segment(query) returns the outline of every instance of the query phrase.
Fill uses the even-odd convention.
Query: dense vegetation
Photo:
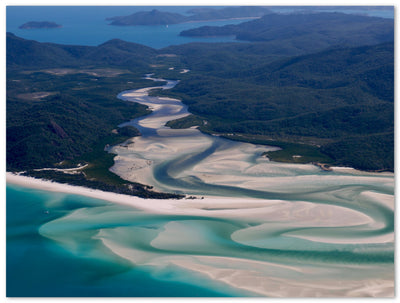
[[[69,67],[78,67],[80,68],[88,66],[129,66],[130,70],[142,70],[147,67],[152,61],[157,52],[153,49],[145,46],[116,39],[106,42],[96,47],[90,46],[81,46],[61,45],[50,43],[40,43],[35,41],[22,39],[11,33],[7,33],[7,50],[6,54],[7,62],[7,71],[26,69],[35,69]]]
[[[394,33],[393,20],[372,17],[351,15],[339,13],[316,13],[314,14],[291,14],[287,15],[273,14],[268,14],[259,19],[238,24],[239,25],[226,25],[221,27],[211,26],[205,26],[188,30],[181,32],[181,36],[220,36],[235,35],[237,39],[249,41],[261,41],[278,42],[296,48],[314,52],[328,47],[332,45],[353,45],[374,44],[394,40]]]
[[[8,79],[7,102],[7,170],[17,170],[47,166],[54,166],[55,163],[74,158],[92,150],[92,145],[101,138],[109,134],[118,124],[130,119],[147,113],[146,107],[137,104],[124,102],[114,98],[120,91],[146,85],[147,81],[139,81],[133,85],[128,80],[133,76],[129,73],[115,77],[95,77],[84,74],[71,74],[60,76],[41,71],[32,71],[26,74],[20,73],[8,74],[14,79]],[[18,81],[14,81],[16,77]]]
[[[393,21],[357,16],[351,27],[341,14],[326,14],[326,21],[317,18],[322,25],[318,32],[296,14],[297,22],[288,23],[273,40],[254,43],[194,43],[166,48],[158,51],[148,47],[115,39],[95,47],[61,45],[31,41],[7,33],[7,170],[16,171],[45,167],[72,166],[78,163],[91,163],[85,170],[86,177],[107,184],[125,184],[121,179],[107,170],[113,163],[113,156],[104,151],[105,144],[114,144],[137,134],[137,130],[117,127],[120,123],[148,112],[144,106],[121,101],[114,97],[121,91],[155,84],[141,78],[145,73],[155,72],[157,76],[182,80],[172,91],[153,92],[181,98],[193,115],[167,124],[171,127],[187,127],[198,125],[203,132],[222,134],[232,139],[280,146],[285,150],[267,155],[275,160],[302,162],[314,161],[351,166],[368,170],[393,170],[394,166],[394,76]],[[335,17],[344,22],[342,27],[334,22]],[[265,17],[258,22],[273,22]],[[179,73],[185,67],[190,73]],[[295,29],[302,31],[294,38]],[[284,21],[275,20],[279,26]],[[392,42],[375,44],[387,40]]]
[[[358,47],[335,48],[317,53],[277,60],[268,63],[271,57],[258,60],[258,66],[245,66],[246,60],[251,60],[260,55],[250,52],[245,57],[235,46],[228,56],[217,61],[214,56],[214,50],[208,46],[210,57],[206,56],[204,50],[198,50],[199,56],[193,55],[191,44],[178,49],[185,62],[192,71],[190,79],[181,82],[170,92],[165,93],[182,99],[196,117],[185,118],[168,125],[175,127],[182,125],[199,125],[203,131],[222,133],[252,134],[262,135],[266,139],[290,142],[301,142],[321,146],[321,150],[333,158],[336,164],[353,166],[357,168],[370,170],[379,169],[393,170],[394,88],[394,61],[393,43]],[[385,148],[374,151],[374,146],[385,144]],[[229,62],[234,63],[225,69]],[[223,53],[230,49],[226,46]],[[250,47],[246,44],[243,49]]]
[[[178,13],[164,12],[155,9],[151,11],[145,11],[134,13],[130,15],[126,16],[119,16],[107,18],[106,20],[111,21],[110,25],[124,26],[137,25],[162,25],[175,24],[185,22],[186,17]]]
[[[54,22],[44,21],[39,21],[41,22],[35,21],[32,21],[25,23],[18,27],[21,29],[29,29],[48,28],[58,28],[62,27],[62,26]]]
[[[144,105],[122,101],[116,98],[117,94],[124,90],[157,85],[152,81],[143,79],[142,67],[156,59],[151,48],[128,43],[118,40],[112,40],[97,47],[65,46],[25,40],[9,34],[7,40],[7,171],[23,171],[32,176],[54,180],[59,182],[150,198],[181,198],[181,195],[159,193],[152,191],[150,187],[124,180],[107,170],[113,165],[114,155],[105,152],[105,146],[120,143],[131,137],[141,135],[136,128],[129,127],[118,128],[118,124],[150,112]],[[75,167],[79,164],[88,164],[79,174],[67,174],[60,171],[48,170],[34,170],[41,168],[60,168]]]
[[[29,171],[22,174],[25,175],[46,180],[50,180],[65,184],[87,187],[104,191],[113,192],[120,194],[132,195],[144,198],[161,199],[180,199],[184,197],[183,195],[167,193],[162,193],[151,191],[152,187],[136,183],[126,181],[119,184],[115,184],[108,182],[104,182],[97,179],[88,179],[84,173],[72,174],[66,174],[62,172],[54,171]]]
[[[12,34],[7,34],[7,170],[16,170],[53,166],[60,161],[73,159],[91,151],[97,141],[106,136],[122,122],[148,113],[147,109],[142,105],[125,102],[117,99],[116,95],[124,90],[142,87],[154,82],[142,79],[143,71],[155,58],[156,51],[151,48],[118,40],[112,40],[96,47],[58,45],[21,39]]]

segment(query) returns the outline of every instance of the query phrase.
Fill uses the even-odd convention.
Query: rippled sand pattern
[[[159,207],[138,209],[117,205],[80,209],[42,226],[40,233],[77,252],[90,255],[95,251],[86,252],[82,243],[95,244],[107,255],[121,258],[135,266],[142,266],[151,270],[156,278],[184,281],[210,288],[231,288],[246,296],[295,297],[357,297],[362,296],[385,297],[394,295],[394,176],[390,173],[368,173],[346,168],[334,168],[330,173],[312,165],[274,163],[261,156],[263,152],[276,148],[230,141],[202,134],[197,129],[173,130],[165,127],[165,122],[187,115],[187,108],[178,100],[148,96],[149,88],[124,92],[119,97],[127,101],[138,102],[149,106],[153,111],[151,115],[126,123],[140,128],[142,136],[131,139],[130,143],[113,147],[110,151],[117,154],[112,171],[126,179],[151,185],[158,190],[194,195],[199,198],[159,202]],[[172,88],[177,83],[170,80],[164,88]]]

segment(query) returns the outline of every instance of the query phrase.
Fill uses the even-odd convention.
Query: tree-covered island
[[[63,26],[54,22],[46,21],[32,21],[25,23],[18,27],[21,29],[41,29],[48,28],[46,29],[56,28],[60,28]]]

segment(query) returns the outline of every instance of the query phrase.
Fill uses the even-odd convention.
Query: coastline
[[[118,204],[130,206],[135,208],[157,212],[157,207],[163,208],[159,199],[146,199],[135,196],[126,195],[94,189],[86,187],[59,183],[52,181],[46,180],[15,174],[10,172],[6,172],[6,184],[10,184],[29,188],[53,192],[85,196]],[[153,205],[153,207],[149,207],[149,205]]]
[[[192,20],[180,23],[177,23],[177,24],[192,23],[211,22],[218,21],[240,20],[245,20],[249,19],[253,20],[255,19],[259,19],[263,16],[254,16],[252,17],[237,17],[227,18],[217,19],[199,20]]]
[[[6,184],[53,192],[84,196],[131,207],[152,213],[159,214],[188,215],[210,217],[243,219],[247,221],[258,220],[280,222],[288,220],[293,221],[289,225],[298,227],[303,226],[340,227],[367,224],[373,229],[380,228],[381,222],[377,222],[365,214],[355,210],[331,204],[318,204],[301,201],[295,201],[289,202],[281,200],[273,200],[249,198],[206,196],[202,197],[178,199],[148,199],[83,187],[66,184],[19,175],[6,171]],[[356,239],[352,242],[363,243],[386,243],[394,240],[394,233],[378,236]],[[372,192],[369,197],[379,201],[388,208],[394,209],[394,200],[387,198],[384,203],[381,196]],[[322,242],[329,243],[344,243],[343,239],[335,238],[327,238]],[[291,234],[290,237],[295,237],[312,239],[313,237]]]
[[[200,199],[163,200],[155,199],[148,199],[91,189],[80,186],[73,186],[15,174],[7,171],[6,176],[7,184],[54,192],[85,196],[127,206],[155,214],[165,214],[179,216],[195,216],[211,218],[222,218],[248,222],[265,222],[267,223],[240,229],[231,235],[232,241],[246,245],[248,237],[261,232],[268,238],[273,233],[275,224],[284,224],[286,229],[312,227],[337,228],[368,226],[370,230],[380,230],[382,223],[358,211],[330,204],[318,204],[300,201],[267,200],[244,198],[226,198],[207,196]],[[288,266],[284,264],[261,261],[254,261],[250,259],[219,256],[204,256],[200,255],[184,256],[171,255],[162,257],[151,256],[138,260],[132,252],[136,248],[121,247],[111,239],[99,234],[98,236],[104,245],[117,255],[137,265],[162,267],[167,266],[174,266],[240,290],[263,296],[287,296],[292,297],[313,295],[317,292],[322,297],[331,296],[333,291],[337,297],[350,296],[391,297],[393,293],[393,277],[389,274],[378,279],[349,279],[347,285],[330,278],[323,280],[308,280],[303,283],[292,278],[293,273],[301,273],[319,276],[320,271],[325,274],[325,269],[305,264]],[[394,233],[388,233],[378,236],[371,236],[356,238],[318,237],[305,234],[288,232],[285,236],[321,243],[341,244],[349,242],[356,244],[373,244],[394,243]],[[177,242],[176,235],[185,236],[186,231],[178,221],[172,221],[163,227],[163,231],[151,242],[151,246],[161,249],[167,248]],[[287,289],[282,292],[275,288],[283,284],[288,285]],[[377,201],[382,200],[382,196],[366,193]],[[355,266],[354,272],[369,268]],[[278,276],[270,275],[271,271],[283,273]],[[265,248],[276,249],[273,243]],[[392,204],[392,199],[387,198],[387,204]],[[347,271],[346,267],[339,269]]]

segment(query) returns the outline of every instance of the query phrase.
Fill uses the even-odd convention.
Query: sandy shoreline
[[[278,230],[282,224],[286,228],[309,227],[353,227],[369,225],[371,229],[380,224],[363,213],[340,206],[319,204],[302,201],[293,202],[243,198],[232,198],[206,197],[202,199],[160,200],[142,198],[58,183],[14,174],[7,171],[6,176],[7,183],[41,190],[86,196],[115,203],[158,214],[189,215],[236,219],[248,222],[258,222],[257,226],[249,226],[232,234],[231,239],[235,242],[247,245],[248,239],[259,234],[263,237],[274,232],[275,225]],[[305,265],[288,267],[284,264],[263,262],[225,257],[194,255],[190,257],[173,255],[164,257],[145,252],[129,246],[122,246],[100,232],[96,237],[107,247],[117,255],[136,264],[150,265],[162,268],[166,266],[175,266],[207,277],[213,281],[218,281],[231,287],[264,296],[311,296],[316,293],[320,296],[352,296],[389,297],[393,295],[393,277],[389,276],[378,280],[374,279],[349,280],[348,286],[334,280],[324,281],[313,280],[300,282],[292,278],[291,273],[314,269]],[[176,221],[172,221],[163,227],[162,232],[149,245],[162,250],[170,248],[171,245],[183,245],[191,239],[197,239],[188,227]],[[384,243],[393,242],[393,233],[372,237],[363,237],[352,239],[353,243]],[[344,243],[346,239],[332,237],[320,238],[300,234],[288,233],[287,237],[296,237],[312,241],[327,243]],[[278,290],[282,285],[286,285],[284,290]],[[271,276],[271,271],[279,273]],[[178,239],[187,239],[181,243]],[[279,248],[273,245],[269,248]],[[324,275],[323,268],[320,275]]]
[[[381,222],[375,222],[373,218],[361,212],[349,208],[328,204],[318,204],[302,201],[265,200],[261,199],[205,196],[197,199],[149,199],[98,190],[80,186],[69,185],[15,174],[7,171],[6,176],[7,184],[13,184],[25,187],[53,192],[80,195],[131,207],[152,213],[159,214],[188,215],[211,217],[243,219],[249,222],[290,222],[285,225],[295,227],[355,227],[359,225],[368,224],[371,229],[380,228]],[[385,234],[380,236],[352,239],[353,243],[385,243],[393,241],[393,234]],[[342,243],[347,241],[343,239],[332,237],[323,238],[323,243]],[[310,240],[322,240],[318,237],[291,234],[290,237],[297,237]]]
[[[103,191],[80,186],[69,185],[31,177],[18,175],[7,171],[6,176],[6,180],[7,184],[12,184],[30,188],[60,193],[80,195],[123,205],[131,206],[135,208],[157,212],[162,212],[169,209],[168,208],[166,203],[161,203],[162,200],[154,199],[145,199],[138,197]],[[173,202],[177,200],[169,200]]]

